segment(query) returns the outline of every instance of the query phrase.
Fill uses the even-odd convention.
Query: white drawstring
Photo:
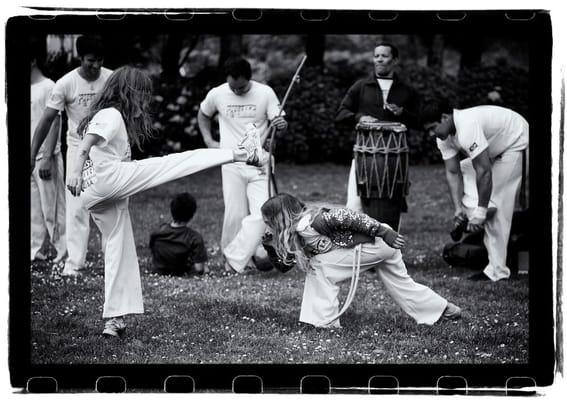
[[[353,299],[356,292],[357,287],[359,278],[360,270],[362,248],[362,244],[359,244],[354,247],[353,252],[353,267],[350,288],[342,308],[335,316],[321,324],[321,326],[325,326],[330,324],[337,320],[349,307]]]

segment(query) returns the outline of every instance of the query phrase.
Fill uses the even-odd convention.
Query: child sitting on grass
[[[208,268],[205,264],[208,257],[202,236],[188,225],[195,213],[197,207],[195,199],[191,194],[185,192],[176,195],[171,202],[170,207],[172,222],[162,224],[159,229],[151,234],[149,246],[153,257],[153,272],[160,274],[179,276],[188,272],[193,268],[198,274],[209,273]]]
[[[419,324],[432,325],[440,319],[458,319],[461,315],[461,309],[422,284],[417,283],[408,275],[400,249],[405,246],[405,239],[387,225],[381,223],[365,214],[344,208],[331,209],[319,207],[310,207],[289,194],[279,194],[265,202],[261,208],[264,221],[271,232],[273,247],[280,262],[289,267],[295,264],[306,273],[305,283],[300,316],[300,321],[319,327],[341,327],[337,317],[339,310],[339,283],[351,277],[353,265],[354,247],[360,244],[360,272],[375,267],[386,289],[397,304]]]

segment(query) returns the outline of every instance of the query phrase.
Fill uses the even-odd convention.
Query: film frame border
[[[529,363],[516,365],[480,364],[382,364],[378,365],[268,364],[206,364],[196,365],[166,364],[138,365],[33,365],[30,360],[29,283],[29,265],[23,269],[19,260],[27,260],[26,246],[17,246],[18,241],[29,237],[29,224],[10,224],[10,282],[9,361],[11,384],[15,387],[29,387],[30,378],[47,377],[47,382],[55,381],[56,390],[95,390],[98,378],[105,376],[123,377],[127,388],[160,390],[169,376],[186,376],[192,378],[194,391],[207,390],[232,391],[234,378],[240,376],[257,376],[261,378],[264,392],[300,392],[300,382],[305,376],[328,376],[330,392],[350,388],[371,391],[370,380],[375,376],[394,376],[398,382],[398,392],[418,387],[435,388],[439,378],[446,376],[464,376],[467,388],[507,388],[511,379],[524,377],[538,386],[552,385],[554,375],[553,286],[551,232],[551,181],[537,178],[551,173],[551,136],[540,135],[551,131],[551,25],[549,13],[543,10],[429,11],[328,10],[306,20],[304,10],[244,10],[249,16],[258,11],[262,17],[249,20],[233,17],[240,10],[220,9],[176,9],[173,13],[192,15],[188,20],[172,21],[161,9],[123,10],[107,9],[94,15],[80,15],[94,9],[37,9],[39,15],[51,15],[54,11],[65,13],[54,18],[43,19],[18,16],[11,18],[6,25],[6,74],[8,106],[9,170],[9,217],[12,222],[29,212],[29,185],[21,177],[21,171],[27,170],[29,156],[21,157],[15,149],[29,149],[29,138],[16,135],[15,129],[29,130],[29,121],[24,113],[16,113],[14,105],[29,104],[29,92],[18,88],[29,87],[29,73],[20,65],[27,65],[24,51],[30,33],[94,33],[102,30],[118,33],[125,29],[151,29],[163,34],[178,31],[201,33],[305,34],[310,33],[341,34],[370,34],[374,33],[405,34],[429,32],[448,34],[466,32],[472,34],[481,26],[485,32],[508,35],[523,34],[530,43],[529,91],[530,153],[530,192],[539,194],[530,199],[531,221],[536,223],[534,228],[542,232],[531,245],[530,254],[538,254],[538,266],[530,256],[531,267],[549,266],[530,275]],[[103,18],[123,13],[122,18]]]

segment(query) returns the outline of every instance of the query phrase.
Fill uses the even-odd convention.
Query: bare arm
[[[204,141],[208,148],[219,148],[220,146],[219,142],[214,140],[212,137],[211,128],[211,119],[206,115],[199,109],[198,116],[197,118],[200,131]]]
[[[476,181],[478,193],[478,207],[482,207],[487,208],[488,206],[492,190],[492,180],[491,165],[487,150],[485,150],[473,159],[473,166],[476,173]]]
[[[52,124],[58,113],[58,110],[46,107],[38,124],[34,133],[31,145],[31,171],[33,171],[35,164],[35,159],[40,148],[50,131]]]
[[[45,144],[45,153],[39,163],[39,175],[41,179],[48,180],[51,178],[51,173],[53,162],[53,152],[57,142],[60,135],[61,120],[61,116],[58,114],[56,118],[51,125],[49,132],[44,142]]]
[[[68,171],[67,182],[67,187],[74,196],[79,196],[82,190],[82,173],[84,165],[88,157],[91,147],[99,143],[103,139],[99,136],[94,134],[87,134],[80,143],[73,167],[72,169]]]
[[[460,168],[460,164],[458,156],[451,157],[453,158],[445,160],[445,166],[446,178],[451,198],[455,211],[455,217],[464,213],[462,209],[463,183],[462,173]]]
[[[478,195],[478,203],[477,207],[472,214],[467,227],[468,230],[474,232],[482,230],[485,222],[486,221],[487,209],[492,190],[492,176],[491,165],[487,150],[486,149],[473,159],[473,164],[476,174],[476,180]]]

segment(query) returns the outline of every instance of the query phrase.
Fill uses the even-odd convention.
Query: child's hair
[[[311,211],[305,204],[298,199],[286,193],[281,193],[269,199],[262,205],[261,210],[264,219],[271,230],[275,239],[274,247],[279,258],[287,265],[292,264],[294,257],[298,266],[306,272],[309,268],[309,261],[303,249],[303,244],[296,230],[297,223],[302,217]]]
[[[449,102],[446,98],[440,97],[442,98],[433,98],[425,100],[422,105],[420,113],[420,119],[422,124],[437,122],[441,121],[442,114],[448,114],[452,113],[453,109]]]
[[[121,114],[124,120],[130,144],[136,146],[141,150],[141,144],[153,136],[152,124],[149,109],[152,96],[152,82],[149,76],[141,70],[130,66],[124,66],[117,69],[110,75],[103,88],[90,105],[88,114],[80,123],[78,127],[78,132],[83,133],[94,115],[102,109],[113,107],[117,109]]]
[[[251,66],[249,62],[243,58],[229,58],[224,65],[224,72],[226,77],[230,76],[235,79],[242,77],[246,79],[246,80],[250,80],[252,74],[251,70]]]
[[[88,54],[92,54],[98,57],[104,57],[104,48],[101,36],[93,35],[82,35],[77,38],[76,43],[77,53],[81,59]]]
[[[197,208],[196,200],[192,195],[186,192],[184,192],[176,195],[172,200],[170,204],[170,209],[172,217],[175,222],[182,222],[186,223],[190,221],[194,215]]]

